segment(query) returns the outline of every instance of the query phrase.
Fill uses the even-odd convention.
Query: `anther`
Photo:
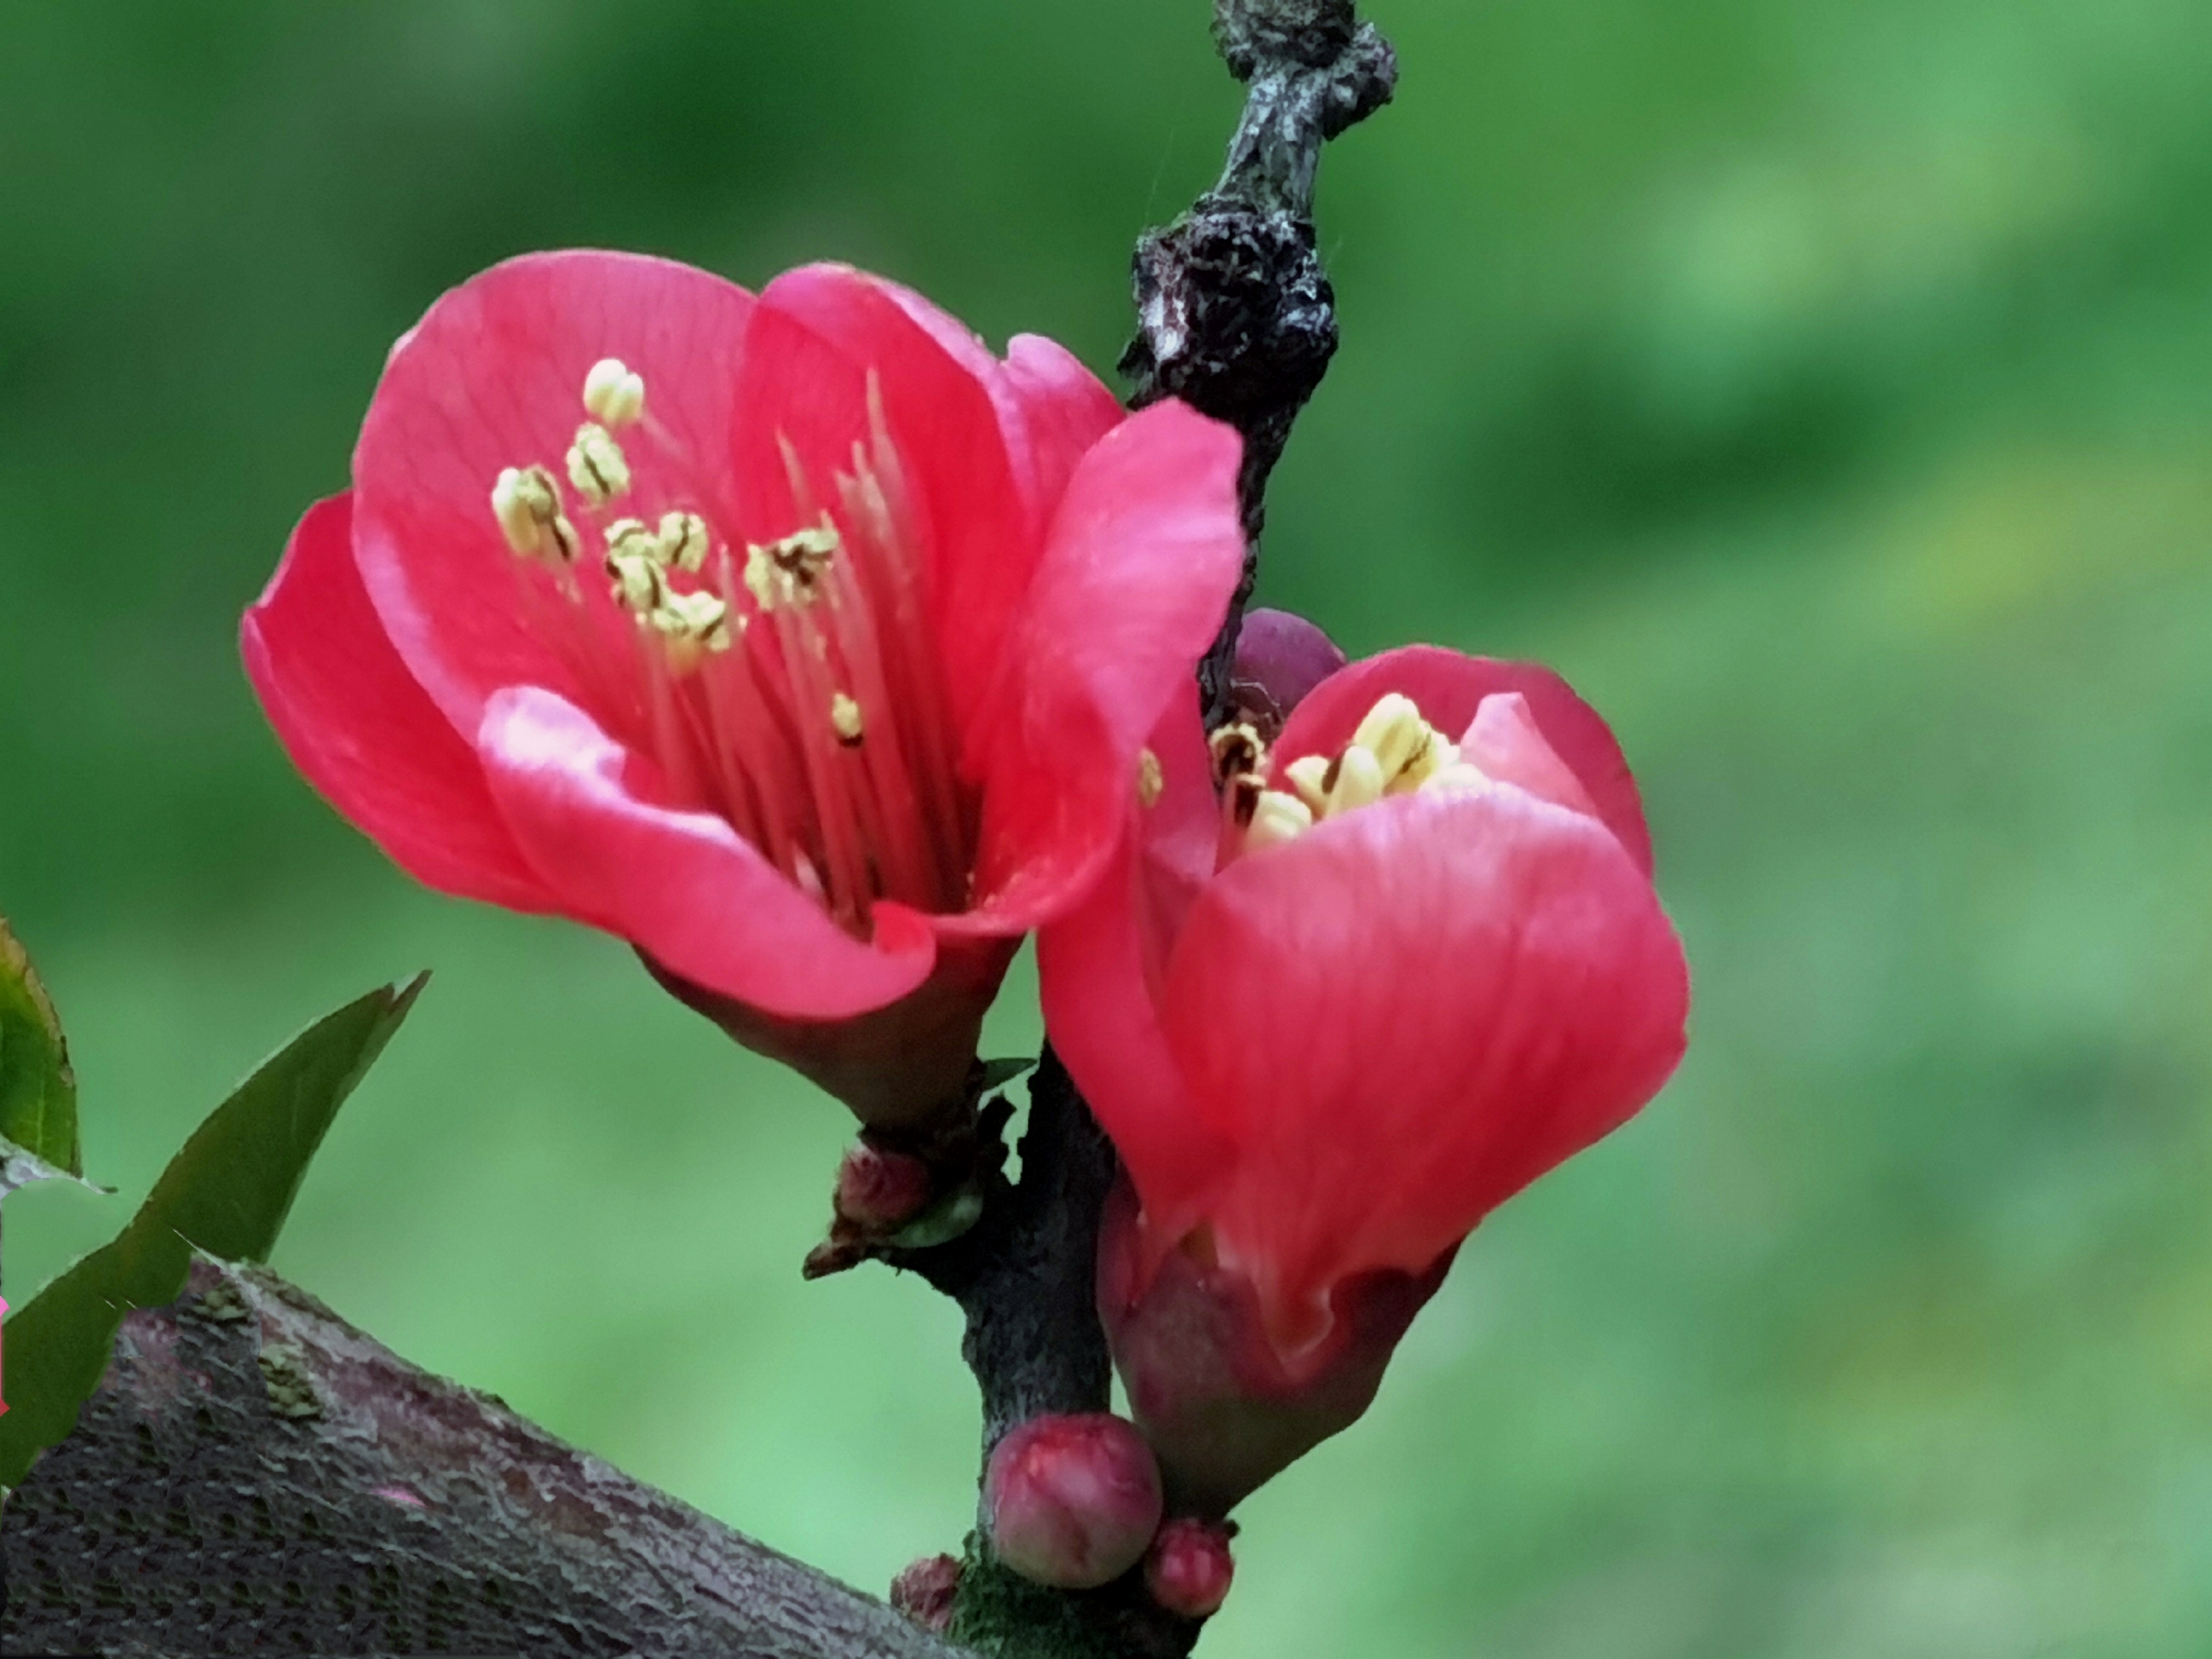
[[[820,524],[765,544],[748,544],[744,582],[763,610],[772,610],[780,605],[800,605],[811,601],[822,578],[842,544],[838,532],[826,516]]]
[[[519,556],[534,557],[550,552],[565,561],[573,559],[576,550],[575,532],[562,514],[556,483],[547,469],[535,465],[526,468],[506,468],[499,474],[490,495],[493,512],[511,549]]]
[[[1164,769],[1156,753],[1148,748],[1141,750],[1138,758],[1137,793],[1140,805],[1148,809],[1156,805],[1163,794],[1164,787]]]
[[[1238,776],[1264,773],[1267,764],[1267,750],[1255,728],[1242,721],[1224,725],[1210,734],[1208,743],[1217,786],[1225,787]]]
[[[842,691],[833,695],[830,710],[830,721],[840,744],[848,747],[856,746],[862,741],[863,724],[860,707],[855,700]]]
[[[1332,769],[1334,775],[1329,781],[1326,805],[1328,816],[1368,805],[1381,798],[1387,782],[1382,768],[1372,752],[1356,744],[1348,746]]]
[[[662,515],[659,526],[659,557],[662,565],[695,574],[703,567],[709,546],[708,526],[699,514],[681,511],[671,511]]]
[[[715,653],[728,649],[732,644],[727,606],[719,595],[702,590],[687,594],[665,590],[658,605],[645,620],[668,639],[679,666],[689,665],[701,647]]]
[[[663,605],[665,600],[671,598],[662,572],[653,559],[640,552],[617,547],[609,549],[604,566],[611,581],[611,593],[617,601],[642,621]]]
[[[586,411],[611,428],[635,422],[641,415],[645,398],[645,386],[642,379],[618,359],[606,358],[593,364],[585,378],[582,400]]]
[[[1351,741],[1373,754],[1386,781],[1394,780],[1426,746],[1433,732],[1412,699],[1395,691],[1382,697],[1360,722]]]
[[[1328,793],[1327,778],[1331,768],[1330,760],[1317,754],[1302,757],[1285,767],[1285,775],[1298,799],[1315,814],[1320,815],[1325,809]]]
[[[1315,816],[1297,797],[1273,789],[1261,791],[1245,835],[1244,847],[1249,852],[1291,840],[1314,826]]]
[[[605,527],[605,538],[611,557],[617,553],[626,556],[647,558],[660,563],[659,540],[649,528],[639,520],[625,517],[612,521]]]
[[[565,459],[568,476],[576,489],[594,506],[603,506],[628,490],[632,477],[624,453],[603,425],[586,422],[579,427]]]

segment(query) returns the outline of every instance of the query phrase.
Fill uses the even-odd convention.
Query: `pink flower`
[[[1079,911],[1043,932],[1040,957],[1048,1032],[1120,1152],[1135,1195],[1109,1218],[1102,1243],[1101,1304],[1137,1416],[1160,1449],[1175,1498],[1217,1512],[1365,1407],[1392,1346],[1468,1231],[1506,1197],[1630,1118],[1671,1073],[1684,1048],[1687,968],[1650,881],[1650,846],[1633,781],[1604,722],[1548,671],[1416,646],[1349,665],[1297,703],[1268,754],[1231,727],[1214,744],[1228,787],[1217,806],[1206,746],[1188,713],[1174,708],[1153,740],[1160,787],[1115,873]]]
[[[748,1042],[795,1062],[877,1122],[921,1116],[960,1090],[981,1017],[1019,935],[1077,902],[1111,858],[1146,732],[1178,696],[1224,612],[1240,562],[1234,433],[1173,403],[1127,418],[1111,395],[1059,345],[1018,336],[1005,362],[915,294],[844,267],[811,266],[781,276],[757,297],[708,273],[641,256],[574,251],[514,259],[447,293],[392,351],[355,450],[352,490],[311,507],[241,632],[248,673],[288,752],[311,781],[409,872],[439,890],[579,920],[630,940],[659,975]]]

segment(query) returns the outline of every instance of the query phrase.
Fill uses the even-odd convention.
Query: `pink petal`
[[[1215,878],[1191,909],[1159,1001],[1169,1039],[1194,1102],[1239,1149],[1232,1185],[1213,1217],[1223,1254],[1248,1267],[1279,1320],[1293,1326],[1346,1274],[1378,1267],[1418,1273],[1518,1188],[1626,1121],[1665,1080],[1682,1053],[1688,982],[1680,946],[1645,877],[1599,822],[1500,785],[1470,794],[1395,797],[1237,862]]]
[[[1064,347],[1044,337],[1024,334],[1011,338],[1004,371],[1026,428],[1036,495],[1048,519],[1085,453],[1127,416],[1110,391]]]
[[[583,377],[597,360],[617,356],[647,381],[648,420],[668,435],[683,464],[667,459],[635,428],[622,434],[634,466],[659,465],[720,528],[732,513],[720,473],[729,445],[741,344],[753,301],[743,289],[708,273],[644,256],[581,251],[525,256],[495,267],[445,295],[394,349],[372,403],[355,457],[357,552],[368,592],[403,661],[464,738],[474,738],[484,702],[501,686],[534,683],[588,703],[570,660],[550,647],[524,585],[526,569],[507,548],[489,507],[490,489],[502,468],[540,464],[565,481],[563,458],[581,421]]]
[[[854,326],[854,289],[864,286],[891,301],[985,391],[996,411],[1012,472],[1030,508],[1032,529],[1041,536],[1074,469],[1091,445],[1127,416],[1119,401],[1072,353],[1047,337],[1033,335],[1013,336],[1003,362],[969,327],[914,290],[888,280],[839,266],[814,266],[771,284],[777,302],[835,341],[866,332],[866,323]]]
[[[478,746],[493,795],[526,855],[570,912],[630,941],[676,975],[772,1015],[817,1021],[883,1008],[927,980],[937,953],[927,922],[900,904],[878,903],[872,945],[851,938],[718,816],[654,805],[647,770],[577,708],[548,690],[527,687],[497,693],[488,705]]]
[[[1492,780],[1511,784],[1539,799],[1593,817],[1600,817],[1579,779],[1546,740],[1537,726],[1524,696],[1517,692],[1501,692],[1485,696],[1468,727],[1456,739],[1462,757]]]
[[[1146,409],[1113,429],[1085,456],[1062,501],[1029,605],[1010,647],[1013,674],[989,721],[975,909],[951,925],[997,931],[1027,929],[1058,913],[1097,877],[1123,830],[1141,748],[1175,698],[1194,698],[1194,665],[1217,631],[1242,568],[1243,545],[1235,494],[1242,442],[1233,430],[1174,402]]]
[[[1288,721],[1273,752],[1278,768],[1307,753],[1334,753],[1350,740],[1360,720],[1383,695],[1395,691],[1412,698],[1432,726],[1452,734],[1471,726],[1484,699],[1498,692],[1520,693],[1547,744],[1572,769],[1600,816],[1647,875],[1652,868],[1651,842],[1633,776],[1607,725],[1557,673],[1536,665],[1472,657],[1434,646],[1415,645],[1390,651],[1354,663],[1323,682],[1308,696]]]
[[[351,550],[352,498],[343,494],[319,502],[303,516],[268,587],[241,620],[240,641],[246,672],[272,726],[295,765],[325,797],[410,874],[434,889],[530,912],[558,908],[518,850],[491,799],[477,758],[403,666],[370,604]]]
[[[1194,1221],[1206,1193],[1228,1168],[1231,1143],[1208,1127],[1188,1096],[1146,981],[1133,872],[1127,856],[1115,860],[1090,901],[1039,933],[1038,958],[1042,1004],[1048,1038],[1109,1136],[1162,1238],[1170,1243]]]
[[[851,469],[853,445],[869,441],[868,388],[872,377],[879,392],[885,424],[901,457],[927,560],[940,655],[955,725],[965,731],[999,671],[1007,635],[1036,561],[1041,543],[1014,470],[991,390],[998,368],[977,342],[957,356],[879,282],[844,266],[813,265],[785,274],[765,289],[749,336],[737,453],[738,473],[761,501],[789,502],[789,489],[779,485],[787,441],[824,505],[830,501],[833,473]],[[790,504],[783,523],[760,521],[763,538],[798,527],[799,509]]]

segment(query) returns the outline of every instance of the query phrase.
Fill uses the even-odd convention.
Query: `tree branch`
[[[750,1656],[777,1659],[957,1659],[957,1651],[889,1609],[550,1437],[497,1401],[415,1369],[272,1273],[200,1261],[176,1305],[129,1315],[105,1379],[70,1437],[42,1456],[7,1503],[0,1557],[7,1594],[0,1648],[13,1656],[91,1651],[190,1656],[247,1650],[321,1655],[435,1654]]]
[[[1338,339],[1332,292],[1321,267],[1310,216],[1321,146],[1388,100],[1396,82],[1395,54],[1377,30],[1358,21],[1353,0],[1215,0],[1215,44],[1249,94],[1218,183],[1170,227],[1146,233],[1134,254],[1134,285],[1139,330],[1120,365],[1133,381],[1132,408],[1174,396],[1237,428],[1246,442],[1238,490],[1247,545],[1243,573],[1218,637],[1199,667],[1199,687],[1208,726],[1225,718],[1237,632],[1256,576],[1266,485],[1297,414],[1322,377]],[[995,1185],[980,1224],[966,1237],[931,1251],[892,1257],[960,1302],[968,1322],[963,1350],[983,1394],[985,1454],[1007,1430],[1036,1413],[1103,1411],[1109,1401],[1109,1360],[1094,1307],[1095,1251],[1100,1214],[1115,1170],[1112,1147],[1048,1047],[1030,1084],[1032,1108],[1019,1186]],[[1070,1594],[1041,1589],[998,1565],[980,1528],[970,1538],[952,1632],[984,1650],[1020,1659],[1183,1659],[1200,1626],[1168,1614],[1148,1597],[1136,1573],[1098,1590]]]
[[[1199,668],[1200,686],[1209,726],[1225,716],[1237,635],[1257,576],[1266,486],[1298,413],[1320,382],[1339,340],[1333,293],[1318,257],[1311,213],[1321,146],[1389,100],[1398,71],[1394,49],[1372,25],[1358,22],[1353,0],[1215,0],[1213,34],[1231,73],[1248,84],[1247,101],[1219,181],[1174,223],[1142,237],[1133,259],[1139,330],[1120,364],[1135,383],[1133,408],[1172,396],[1236,427],[1246,441],[1239,492],[1248,547],[1243,574],[1220,636]]]

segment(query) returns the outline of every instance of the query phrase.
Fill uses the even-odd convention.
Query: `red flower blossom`
[[[1602,720],[1548,671],[1415,647],[1352,665],[1326,679],[1291,712],[1269,755],[1235,726],[1216,736],[1213,762],[1229,775],[1219,805],[1195,720],[1173,709],[1155,738],[1157,790],[1115,873],[1071,917],[1043,931],[1040,960],[1048,1032],[1121,1152],[1140,1206],[1109,1220],[1102,1246],[1101,1301],[1138,1416],[1159,1447],[1176,1493],[1218,1510],[1364,1407],[1389,1352],[1460,1240],[1498,1202],[1628,1119],[1662,1085],[1683,1052],[1688,978],[1680,945],[1651,886],[1650,843],[1633,780]],[[1224,1427],[1223,1401],[1267,1401],[1271,1416]]]
[[[757,297],[707,273],[645,257],[573,251],[514,259],[447,294],[392,351],[354,455],[354,489],[309,510],[241,633],[247,672],[288,752],[313,783],[408,872],[440,890],[580,920],[630,940],[657,973],[749,1042],[798,1063],[875,1121],[925,1113],[960,1087],[981,1016],[1019,935],[1078,900],[1111,857],[1145,733],[1178,695],[1223,614],[1240,562],[1234,433],[1172,403],[1132,416],[1060,346],[1018,336],[1004,362],[915,294],[848,269],[817,265],[785,274]]]

